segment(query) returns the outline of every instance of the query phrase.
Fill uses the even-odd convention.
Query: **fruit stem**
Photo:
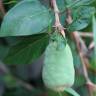
[[[63,27],[60,22],[59,14],[59,10],[57,5],[56,0],[52,0],[52,4],[54,9],[55,17],[55,28],[58,29],[63,36],[64,38],[65,36],[65,32]]]

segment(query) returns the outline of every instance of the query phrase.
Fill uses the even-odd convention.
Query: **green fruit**
[[[64,91],[65,88],[70,87],[73,85],[74,81],[74,77],[75,71],[74,73],[73,59],[72,55],[71,50],[68,44],[65,45],[62,41],[61,44],[59,41],[59,43],[55,40],[56,41],[51,41],[47,47],[46,51],[45,52],[45,56],[43,70],[42,74],[43,80],[46,86],[47,87],[55,91]],[[63,47],[58,47],[62,45],[63,45],[65,46]]]

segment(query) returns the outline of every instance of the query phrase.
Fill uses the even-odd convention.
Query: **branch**
[[[92,33],[84,32],[78,32],[80,36],[84,37],[88,37],[93,38],[93,34]]]
[[[79,54],[83,65],[84,75],[87,81],[89,81],[88,74],[87,74],[88,73],[86,67],[85,67],[85,60],[82,59],[84,58],[84,53],[83,53],[84,51],[83,50],[85,49],[85,44],[81,42],[82,39],[80,38],[80,36],[77,31],[73,32],[72,35],[76,43]],[[67,10],[67,22],[69,24],[72,23],[71,11],[69,9]],[[84,48],[84,49],[83,48]],[[82,50],[83,49],[83,50]]]
[[[90,50],[94,48],[95,46],[94,41],[92,41],[89,46],[88,49]]]
[[[10,72],[8,70],[2,62],[0,62],[0,73],[3,74],[1,73],[5,74]]]
[[[81,49],[85,56],[88,51],[87,47],[86,47],[85,43],[80,36],[78,32],[79,31],[75,31],[73,32],[72,33],[72,34],[75,40],[78,45],[78,49],[80,46],[80,51]],[[72,23],[71,11],[68,9],[67,12],[67,19],[66,20],[68,24]]]
[[[1,0],[0,1],[0,10],[2,13],[4,17],[5,14],[5,9],[3,5],[3,1]]]
[[[65,36],[65,34],[64,29],[60,22],[59,14],[59,10],[57,5],[56,0],[51,0],[51,4],[52,3],[55,15],[55,28],[58,29],[63,36],[64,38]]]
[[[31,91],[35,88],[34,87],[30,85],[30,84],[23,81],[19,79],[15,78],[16,82],[17,80],[17,84],[18,84],[30,91]]]

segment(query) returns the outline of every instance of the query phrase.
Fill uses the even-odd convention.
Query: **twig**
[[[16,82],[17,80],[17,84],[18,84],[30,91],[32,91],[34,89],[33,86],[30,85],[30,84],[23,81],[19,79],[15,78]]]
[[[88,51],[87,47],[86,47],[85,43],[80,36],[77,31],[73,31],[75,32],[72,32],[73,37],[76,39],[77,40],[75,40],[80,48],[80,51],[82,49],[83,52],[86,56],[86,54]],[[67,12],[67,19],[66,20],[68,24],[72,23],[71,11],[68,9]],[[81,48],[81,47],[82,47],[83,48]]]
[[[93,34],[92,33],[82,32],[78,32],[80,36],[84,37],[88,37],[93,38]]]
[[[10,72],[8,70],[2,62],[0,60],[0,73],[4,73],[3,74]]]
[[[65,36],[65,34],[64,29],[60,22],[59,14],[59,10],[57,5],[56,0],[51,0],[53,7],[55,15],[55,28],[58,29],[63,36],[64,38]]]
[[[0,12],[1,10],[3,17],[5,14],[5,9],[3,5],[3,2],[4,1],[0,0]]]
[[[75,42],[76,42],[77,48],[83,65],[84,75],[85,76],[86,80],[88,79],[88,74],[87,74],[87,71],[85,67],[85,64],[83,58],[85,57],[83,56],[84,55],[82,51],[83,48],[85,49],[85,44],[83,44],[83,46],[82,45],[80,36],[77,31],[76,31],[72,33],[73,38],[74,38]],[[69,24],[72,23],[71,11],[69,9],[67,10],[67,22]],[[82,47],[84,47],[82,48]]]
[[[89,46],[88,48],[89,50],[93,49],[95,45],[94,42],[95,41],[92,41]]]
[[[89,64],[88,57],[87,59],[85,52],[84,54],[84,49],[87,49],[83,41],[77,31],[76,31],[72,33],[72,35],[76,43],[79,55],[82,63],[84,74],[84,76],[86,80],[88,86],[90,86],[90,83],[93,87],[93,85],[96,86],[96,85],[91,82],[88,76],[88,73],[86,65],[88,66]],[[67,12],[67,20],[66,20],[68,24],[72,23],[71,11],[68,9]],[[90,96],[92,96],[92,92],[90,88],[88,87],[89,92]]]

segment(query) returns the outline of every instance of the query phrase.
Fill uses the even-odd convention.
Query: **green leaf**
[[[34,88],[30,91],[25,88],[21,86],[16,86],[18,87],[7,89],[9,90],[5,91],[4,96],[39,96],[40,94],[44,94],[43,93],[40,89],[36,89]]]
[[[68,7],[72,5],[73,3],[74,5],[74,1],[72,0],[64,0],[67,6]]]
[[[58,0],[56,1],[60,11],[63,11],[66,7],[64,0]]]
[[[79,19],[75,21],[72,22],[68,27],[68,31],[71,32],[78,30],[80,30],[88,26],[89,20],[86,18],[83,18]]]
[[[91,64],[92,68],[95,68],[96,66],[96,19],[94,15],[93,14],[92,22],[93,26],[92,24],[93,34],[94,43],[95,47],[93,51],[93,56],[91,58]]]
[[[7,55],[9,48],[8,46],[3,46],[5,45],[0,44],[0,60],[5,59],[3,58]]]
[[[77,87],[78,85],[78,87],[84,85],[86,82],[85,78],[83,78],[85,77],[79,74],[76,74],[75,79],[75,84],[74,82],[75,85],[73,86]],[[79,68],[80,68],[80,67],[79,66]]]
[[[76,91],[71,88],[66,88],[65,91],[73,95],[74,96],[80,96]]]
[[[41,35],[40,35],[29,37],[26,38],[21,40],[21,42],[20,42],[15,45],[11,47],[8,54],[4,60],[5,64],[26,64],[31,63],[41,55],[44,51],[48,43],[48,35],[43,34]]]
[[[50,17],[49,10],[42,5],[39,1],[35,0],[25,0],[19,3],[8,12],[4,18],[3,22],[1,26],[0,36],[2,37],[5,36],[17,36],[28,35],[39,34],[44,32],[46,31],[41,31],[49,28],[47,27],[50,25],[51,21]]]
[[[68,27],[68,31],[74,32],[72,31],[74,31],[83,29],[87,27],[90,21],[90,19],[94,13],[95,12],[95,8],[94,7],[82,6],[84,7],[80,7],[75,10],[73,10],[73,21]],[[78,14],[78,12],[79,12],[79,13]]]
[[[95,46],[95,58],[96,56],[96,19],[94,15],[93,18],[93,33]]]
[[[90,7],[90,6],[83,6],[83,7],[80,7],[76,11],[78,11],[76,12],[78,16],[79,15],[79,17],[83,17],[83,18],[90,18],[93,15],[96,10],[94,7]],[[79,12],[79,13],[78,13]]]
[[[96,0],[76,0],[72,1],[74,0],[69,0],[69,2],[66,0],[69,4],[68,5],[67,7],[76,8],[81,6],[88,5],[94,2]]]

